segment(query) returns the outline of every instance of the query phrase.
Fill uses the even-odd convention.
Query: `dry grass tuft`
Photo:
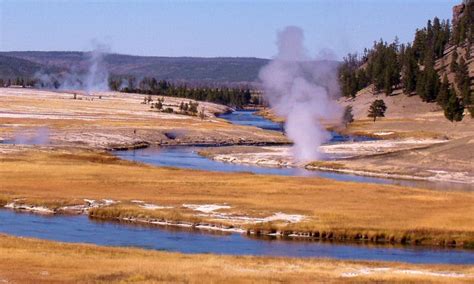
[[[237,282],[241,283],[272,282],[312,282],[339,283],[368,282],[373,281],[403,283],[411,282],[436,283],[456,282],[467,283],[473,280],[474,270],[472,266],[433,265],[401,264],[397,263],[340,261],[336,260],[259,257],[241,256],[193,255],[128,248],[99,247],[94,245],[70,244],[4,236],[0,234],[0,280],[17,283],[92,282],[96,283],[111,282],[173,282],[200,283],[204,281],[210,283]],[[416,274],[375,272],[371,274],[347,278],[343,277],[344,273],[379,268],[388,268],[394,271],[413,270],[421,273]],[[459,278],[439,277],[428,274],[433,272],[458,273],[465,276]]]

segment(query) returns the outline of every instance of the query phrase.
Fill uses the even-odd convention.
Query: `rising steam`
[[[334,100],[339,96],[339,90],[337,72],[337,64],[333,61],[329,61],[328,52],[321,53],[323,57],[311,58],[303,46],[304,37],[302,29],[295,27],[286,27],[283,31],[279,32],[277,41],[278,49],[278,54],[270,63],[262,68],[259,75],[264,87],[264,96],[277,115],[285,118],[285,129],[288,136],[294,143],[293,150],[293,156],[297,161],[304,162],[319,159],[319,146],[330,139],[330,133],[320,124],[325,121],[340,121],[342,110]]]
[[[50,131],[48,127],[40,127],[31,132],[21,132],[15,133],[12,143],[15,144],[36,145],[45,145],[49,144],[50,140]]]
[[[85,89],[88,93],[92,91],[105,91],[109,90],[108,84],[108,80],[109,76],[108,71],[105,66],[104,60],[104,56],[109,49],[106,45],[96,45],[95,49],[89,53],[89,68],[86,74],[85,79]]]
[[[89,93],[96,91],[109,91],[108,82],[109,74],[104,61],[104,56],[109,52],[109,47],[103,44],[93,42],[93,50],[89,52],[84,53],[85,68],[80,66],[73,66],[69,68],[69,70],[60,74],[50,74],[43,72],[38,72],[34,77],[39,81],[38,85],[43,88],[69,90],[75,89],[76,90],[83,90]]]

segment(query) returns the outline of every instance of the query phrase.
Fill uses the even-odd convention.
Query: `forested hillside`
[[[223,58],[170,57],[136,56],[116,54],[106,54],[103,59],[105,66],[112,76],[133,76],[137,78],[154,77],[163,80],[197,82],[242,83],[253,82],[257,79],[260,68],[266,64],[269,60],[260,58]],[[16,52],[0,52],[0,77],[13,79],[17,77],[32,78],[37,70],[44,68],[53,68],[57,70],[67,70],[74,66],[76,72],[86,71],[89,65],[87,53],[81,52],[59,52],[20,51]],[[6,67],[8,63],[5,59],[11,60],[11,57],[18,60],[15,65],[22,72],[14,72]]]
[[[474,26],[474,0],[469,0],[453,8],[453,19],[451,24],[449,20],[441,20],[437,18],[428,21],[426,27],[416,30],[413,41],[407,44],[401,43],[396,39],[391,43],[381,40],[375,42],[372,48],[364,50],[362,54],[350,54],[345,58],[340,70],[341,91],[345,97],[356,97],[359,91],[369,87],[374,94],[384,93],[388,96],[398,94],[401,90],[406,97],[416,95],[426,102],[436,102],[444,109],[446,117],[452,121],[462,121],[464,109],[467,109],[474,117],[474,102],[473,91],[474,63],[472,45]]]
[[[22,77],[29,78],[31,74],[33,74],[38,71],[42,69],[47,69],[46,67],[40,64],[19,58],[8,56],[0,55],[0,78],[13,79],[18,77]]]

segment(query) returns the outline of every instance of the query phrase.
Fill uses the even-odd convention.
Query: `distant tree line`
[[[437,18],[428,21],[426,27],[416,31],[413,43],[399,44],[397,37],[390,45],[382,40],[375,42],[371,49],[365,49],[362,55],[348,54],[339,70],[341,90],[342,94],[347,97],[354,97],[358,91],[372,84],[374,93],[382,92],[390,96],[395,88],[402,88],[406,95],[419,95],[424,102],[437,102],[444,110],[446,117],[452,121],[460,121],[463,117],[464,108],[468,109],[472,116],[474,116],[474,96],[470,86],[470,80],[467,61],[469,60],[474,20],[474,1],[465,1],[466,10],[453,30],[448,20],[441,21]],[[442,57],[445,49],[449,44],[456,46],[461,45],[467,47],[467,52],[465,56],[458,56],[455,47],[452,57],[452,62],[448,70],[455,73],[455,84],[450,84],[446,75],[441,80],[435,68],[435,61]]]
[[[201,101],[211,102],[230,106],[240,108],[251,103],[252,97],[249,89],[218,87],[213,88],[209,87],[189,87],[185,84],[176,85],[166,80],[157,80],[156,78],[146,77],[139,81],[134,77],[129,77],[124,80],[123,78],[109,78],[109,86],[111,90],[129,93],[137,93],[151,95],[177,97]]]
[[[139,81],[134,77],[127,77],[126,79],[113,77],[109,79],[109,88],[114,91],[119,91],[129,93],[137,93],[149,95],[158,95],[184,98],[188,99],[212,102],[231,106],[237,108],[241,108],[249,104],[259,104],[258,99],[253,97],[249,88],[243,88],[218,86],[208,87],[201,85],[192,87],[188,87],[186,83],[179,84],[175,84],[165,80],[158,81],[154,78],[150,78],[146,77]],[[41,88],[46,87],[37,79],[25,78],[19,77],[15,79],[4,79],[0,78],[0,87],[9,87],[14,85],[18,86],[27,87],[33,86]],[[50,87],[57,89],[60,87],[60,83],[56,80]]]
[[[36,82],[37,84],[36,80],[28,78],[18,77],[14,79],[6,79],[0,78],[0,87],[9,87],[13,85],[25,87],[31,86],[35,86]]]

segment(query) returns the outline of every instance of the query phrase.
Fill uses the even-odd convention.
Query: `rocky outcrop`
[[[465,9],[465,5],[463,2],[462,4],[454,6],[453,9],[453,13],[452,24],[454,28],[458,23],[459,21],[462,17],[464,13]]]

